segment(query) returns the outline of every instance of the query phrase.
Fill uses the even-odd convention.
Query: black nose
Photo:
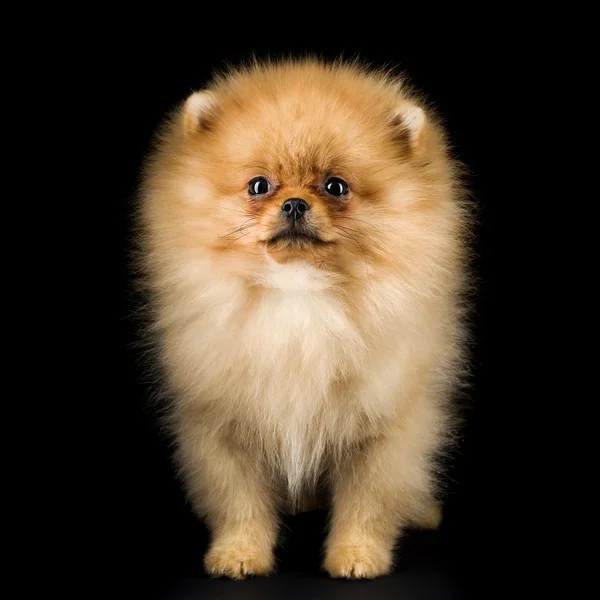
[[[302,199],[298,198],[290,198],[284,202],[282,206],[282,210],[286,213],[287,218],[294,222],[300,219],[304,216],[306,212],[310,210],[310,206]]]

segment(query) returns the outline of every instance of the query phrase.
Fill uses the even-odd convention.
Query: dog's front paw
[[[362,542],[347,544],[336,544],[328,549],[323,567],[331,577],[352,579],[373,578],[389,573],[392,565],[392,552],[387,548],[368,539]]]
[[[253,541],[246,538],[234,538],[226,541],[214,543],[206,555],[204,561],[207,572],[213,577],[226,577],[234,579],[244,579],[249,576],[270,574],[273,570],[274,562],[273,552],[258,547]]]

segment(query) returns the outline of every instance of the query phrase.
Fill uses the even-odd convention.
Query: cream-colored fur
[[[426,106],[390,77],[351,65],[301,61],[252,66],[217,79],[209,90],[193,95],[168,123],[148,164],[141,196],[140,222],[144,275],[152,296],[152,328],[173,400],[167,407],[183,480],[191,502],[210,527],[213,541],[204,561],[209,573],[237,578],[273,572],[279,511],[301,509],[309,495],[323,491],[333,509],[324,565],[332,577],[374,577],[390,572],[395,542],[405,526],[436,527],[441,519],[435,459],[452,438],[453,394],[463,374],[465,334],[463,315],[469,221],[456,165],[449,156],[442,129]],[[311,204],[315,227],[327,243],[317,247],[276,246],[268,243],[284,198],[302,196]],[[352,190],[343,205],[325,197],[317,184],[332,173],[344,175]],[[276,182],[277,190],[258,204],[247,195],[247,181],[260,174]]]

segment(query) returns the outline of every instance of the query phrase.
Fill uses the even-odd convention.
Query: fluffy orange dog
[[[206,519],[213,537],[204,564],[210,575],[238,578],[272,572],[280,511],[301,510],[323,499],[331,506],[331,523],[325,547],[324,567],[332,577],[371,578],[390,572],[394,547],[404,527],[436,527],[441,519],[438,491],[438,457],[452,439],[453,395],[465,366],[464,294],[469,280],[467,265],[470,210],[441,125],[424,103],[391,76],[352,64],[306,60],[254,65],[217,77],[207,89],[193,94],[168,121],[146,166],[140,214],[145,278],[153,295],[153,328],[173,399],[168,411],[185,488],[198,514]]]

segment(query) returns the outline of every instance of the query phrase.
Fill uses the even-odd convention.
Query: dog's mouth
[[[320,245],[326,244],[328,243],[316,234],[312,232],[295,229],[287,229],[279,232],[267,240],[267,244],[287,243],[297,245],[309,244]]]

